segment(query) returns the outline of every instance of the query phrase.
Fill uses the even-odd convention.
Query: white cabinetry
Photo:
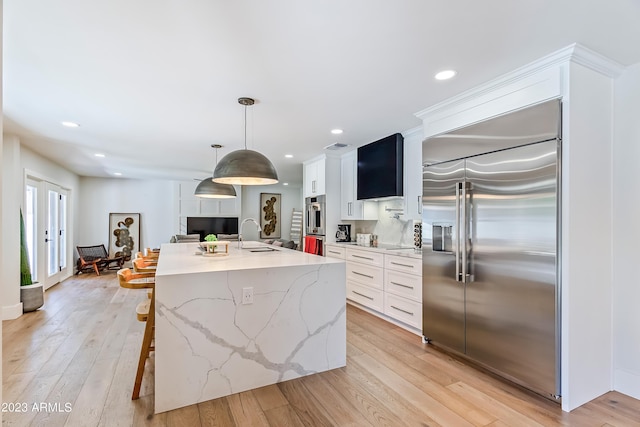
[[[241,215],[241,203],[242,199],[241,186],[234,186],[237,196],[236,198],[227,199],[199,198],[194,195],[195,189],[199,183],[198,181],[186,181],[184,182],[179,182],[177,187],[179,204],[179,234],[186,234],[186,218],[190,216],[227,216],[232,217]]]
[[[414,332],[422,330],[422,280],[421,273],[422,263],[420,258],[413,258],[351,247],[346,247],[346,273],[347,295],[348,300],[366,308],[371,309],[373,314],[377,314],[387,320],[397,321],[401,324],[408,325]],[[327,245],[328,251],[341,249],[331,245]]]
[[[423,132],[422,127],[404,133],[404,176],[405,220],[420,220],[422,212],[422,148]]]
[[[325,183],[325,156],[304,163],[303,173],[304,187],[304,197],[310,197],[325,194],[326,190]]]
[[[359,250],[352,248],[347,248],[346,253],[346,274],[347,298],[369,308],[379,312],[383,311],[384,304],[383,283],[383,255],[371,252]]]
[[[326,257],[330,257],[340,259],[346,259],[346,248],[344,247],[340,247],[333,245],[326,245],[326,249],[325,253]]]
[[[377,220],[377,203],[357,200],[357,152],[355,150],[345,154],[341,158],[341,220]]]
[[[385,254],[384,285],[384,314],[390,317],[412,326],[418,330],[422,330],[422,278],[421,274],[422,260],[418,258],[412,258],[395,255]]]

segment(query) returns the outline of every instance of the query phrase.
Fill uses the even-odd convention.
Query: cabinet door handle
[[[352,269],[352,273],[360,276],[366,277],[372,279],[374,279],[374,277],[370,275],[368,275],[354,271]]]
[[[411,289],[413,290],[414,288],[415,287],[411,286],[395,282],[391,281],[390,282],[391,284],[402,287],[406,288]]]
[[[316,191],[316,181],[314,180],[312,180],[312,193],[315,193]]]
[[[333,254],[340,255],[342,254],[339,252],[329,250],[328,252]]]
[[[409,315],[413,316],[415,314],[412,312],[410,312],[394,306],[393,305],[389,306],[394,309]]]
[[[355,294],[363,297],[373,301],[374,299],[374,298],[358,292],[354,291],[351,292]]]
[[[418,211],[417,213],[421,215],[422,213],[422,196],[417,196],[418,200],[418,204],[417,211]]]
[[[414,268],[414,266],[413,265],[409,265],[400,263],[398,263],[391,261],[390,264],[406,267],[410,268]]]
[[[374,259],[372,258],[356,255],[352,255],[352,257],[356,258],[365,259],[370,261],[374,261]]]

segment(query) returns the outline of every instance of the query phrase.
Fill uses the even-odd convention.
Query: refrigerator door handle
[[[460,232],[462,236],[461,241],[461,261],[462,277],[461,281],[464,283],[469,283],[473,281],[473,277],[470,264],[471,260],[470,251],[471,241],[470,237],[471,231],[471,219],[472,209],[471,205],[472,185],[470,182],[460,183],[462,188],[461,203],[461,220],[462,228]]]
[[[454,238],[456,246],[455,249],[456,280],[456,281],[463,282],[463,278],[461,268],[461,249],[462,251],[461,242],[461,193],[463,182],[456,183],[455,206],[455,234]]]

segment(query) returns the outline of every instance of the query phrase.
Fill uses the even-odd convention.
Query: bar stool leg
[[[154,336],[155,318],[155,286],[152,290],[149,312],[145,327],[145,330],[143,338],[137,372],[132,395],[132,400],[138,400],[146,361],[149,356],[149,352],[154,349],[151,345]]]

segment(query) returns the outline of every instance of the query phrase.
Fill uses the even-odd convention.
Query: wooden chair
[[[136,253],[135,259],[141,258],[142,259],[148,264],[151,265],[157,265],[159,257],[152,257],[143,255],[143,253],[139,251],[139,252]]]
[[[77,262],[77,268],[76,275],[83,271],[91,270],[95,271],[96,275],[100,275],[100,271],[107,269],[121,269],[125,261],[125,257],[121,256],[110,258],[104,244],[99,245],[87,246],[75,246],[78,252],[79,258]]]
[[[132,400],[138,400],[146,361],[149,356],[150,351],[155,351],[155,346],[152,344],[154,336],[155,326],[155,278],[154,274],[146,273],[133,273],[129,268],[125,268],[118,271],[119,282],[121,287],[129,289],[151,289],[151,294],[148,299],[138,304],[136,308],[136,315],[138,320],[146,322],[135,381],[132,396]]]
[[[135,258],[133,261],[133,268],[136,273],[155,273],[158,264],[149,262],[142,258]]]
[[[148,247],[146,249],[146,255],[144,255],[148,258],[154,258],[158,259],[160,254],[160,250],[158,249],[152,249]]]

